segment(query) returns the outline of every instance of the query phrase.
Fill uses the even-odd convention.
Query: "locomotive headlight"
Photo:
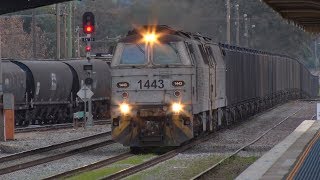
[[[172,106],[172,110],[174,113],[178,113],[182,111],[183,107],[180,103],[173,103]]]
[[[157,38],[156,34],[154,33],[148,33],[144,35],[144,41],[149,43],[153,43],[156,42]]]
[[[130,110],[130,106],[128,104],[124,103],[123,103],[121,104],[120,105],[120,110],[122,114],[128,114]]]

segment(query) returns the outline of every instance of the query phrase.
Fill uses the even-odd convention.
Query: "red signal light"
[[[83,27],[83,32],[87,34],[92,34],[95,30],[95,17],[93,13],[91,12],[85,12],[83,15],[83,21],[82,19]]]
[[[91,46],[86,46],[85,48],[86,52],[90,52],[91,50]]]
[[[86,25],[88,26],[85,26],[84,31],[86,34],[90,34],[93,33],[94,29],[94,27],[90,25]]]

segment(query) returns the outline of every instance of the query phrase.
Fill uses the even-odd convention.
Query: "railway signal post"
[[[84,70],[85,70],[87,74],[87,78],[85,80],[85,86],[87,86],[91,92],[93,82],[92,75],[93,70],[91,60],[91,41],[94,41],[94,38],[92,38],[92,34],[95,30],[95,18],[93,13],[91,12],[85,12],[83,15],[83,31],[86,35],[86,39],[85,37],[84,40],[86,43],[86,48],[85,46],[86,53],[86,57],[88,61],[89,62],[85,65],[84,66]],[[90,127],[93,126],[92,109],[92,99],[93,98],[89,97],[88,102],[88,109],[89,113],[88,115],[86,123],[85,121],[86,127]],[[85,111],[86,113],[86,108]]]

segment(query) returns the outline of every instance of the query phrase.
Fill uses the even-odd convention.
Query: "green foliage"
[[[94,2],[88,0],[82,2],[79,7],[83,6],[83,9],[78,8],[78,23],[82,22],[80,16],[84,11],[91,10],[96,14],[99,22],[99,26],[97,32],[97,38],[110,37],[120,35],[124,36],[127,30],[129,30],[134,26],[144,24],[166,24],[178,29],[193,32],[198,32],[211,37],[217,42],[226,42],[226,8],[225,1],[218,1],[206,0],[198,1],[192,0],[188,1],[182,0],[131,0],[129,6],[121,1],[109,1],[97,0]],[[304,62],[310,67],[314,67],[314,54],[309,47],[312,41],[311,35],[304,32],[296,26],[285,21],[280,16],[264,3],[256,0],[239,0],[240,28],[240,46],[246,46],[244,32],[244,20],[243,15],[247,13],[249,20],[249,47],[251,48],[269,51],[276,53],[285,54],[298,59]],[[235,6],[234,2],[231,6],[231,14],[232,44],[235,44],[235,30],[236,28],[234,24],[236,20]]]
[[[225,0],[214,1],[210,0],[203,0],[199,1],[193,0],[112,0],[109,1],[103,0],[84,0],[82,1],[73,1],[75,8],[73,28],[82,26],[82,14],[87,11],[92,11],[96,17],[96,31],[95,36],[97,41],[93,45],[93,49],[97,49],[106,51],[111,44],[115,44],[110,40],[110,37],[125,36],[127,31],[138,25],[149,24],[165,24],[184,31],[195,32],[199,32],[210,37],[217,42],[226,42],[226,9]],[[314,56],[313,37],[297,27],[283,19],[275,12],[263,2],[255,0],[238,0],[239,7],[240,37],[240,46],[247,46],[245,32],[244,13],[248,16],[249,47],[252,48],[288,55],[298,59],[303,62],[309,67],[315,67]],[[56,26],[54,5],[16,13],[19,15],[31,15],[32,11],[41,16],[37,17],[37,26],[40,27],[48,39],[48,45],[49,49],[55,49],[55,34]],[[236,30],[235,21],[236,23],[235,1],[231,1],[231,44],[235,44]],[[24,32],[30,33],[31,17],[24,17]],[[67,3],[63,3],[61,9],[65,11]],[[53,56],[53,52],[49,55]]]
[[[155,157],[155,156],[151,154],[147,154],[145,155],[137,155],[117,162],[102,168],[80,174],[70,178],[67,179],[72,180],[81,180],[100,179],[106,177],[110,175],[118,172],[127,168],[143,163],[143,162]]]

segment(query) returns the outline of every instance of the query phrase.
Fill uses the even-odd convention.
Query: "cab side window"
[[[213,52],[210,46],[206,46],[206,48],[208,55],[210,63],[211,67],[212,66],[216,65],[216,62],[214,57]]]
[[[206,52],[205,51],[204,47],[202,45],[198,45],[200,52],[202,56],[202,58],[205,64],[208,65],[209,63],[208,56]]]
[[[185,42],[187,49],[187,50],[191,57],[192,65],[196,64],[195,63],[195,57],[194,50],[192,44],[186,43]]]

